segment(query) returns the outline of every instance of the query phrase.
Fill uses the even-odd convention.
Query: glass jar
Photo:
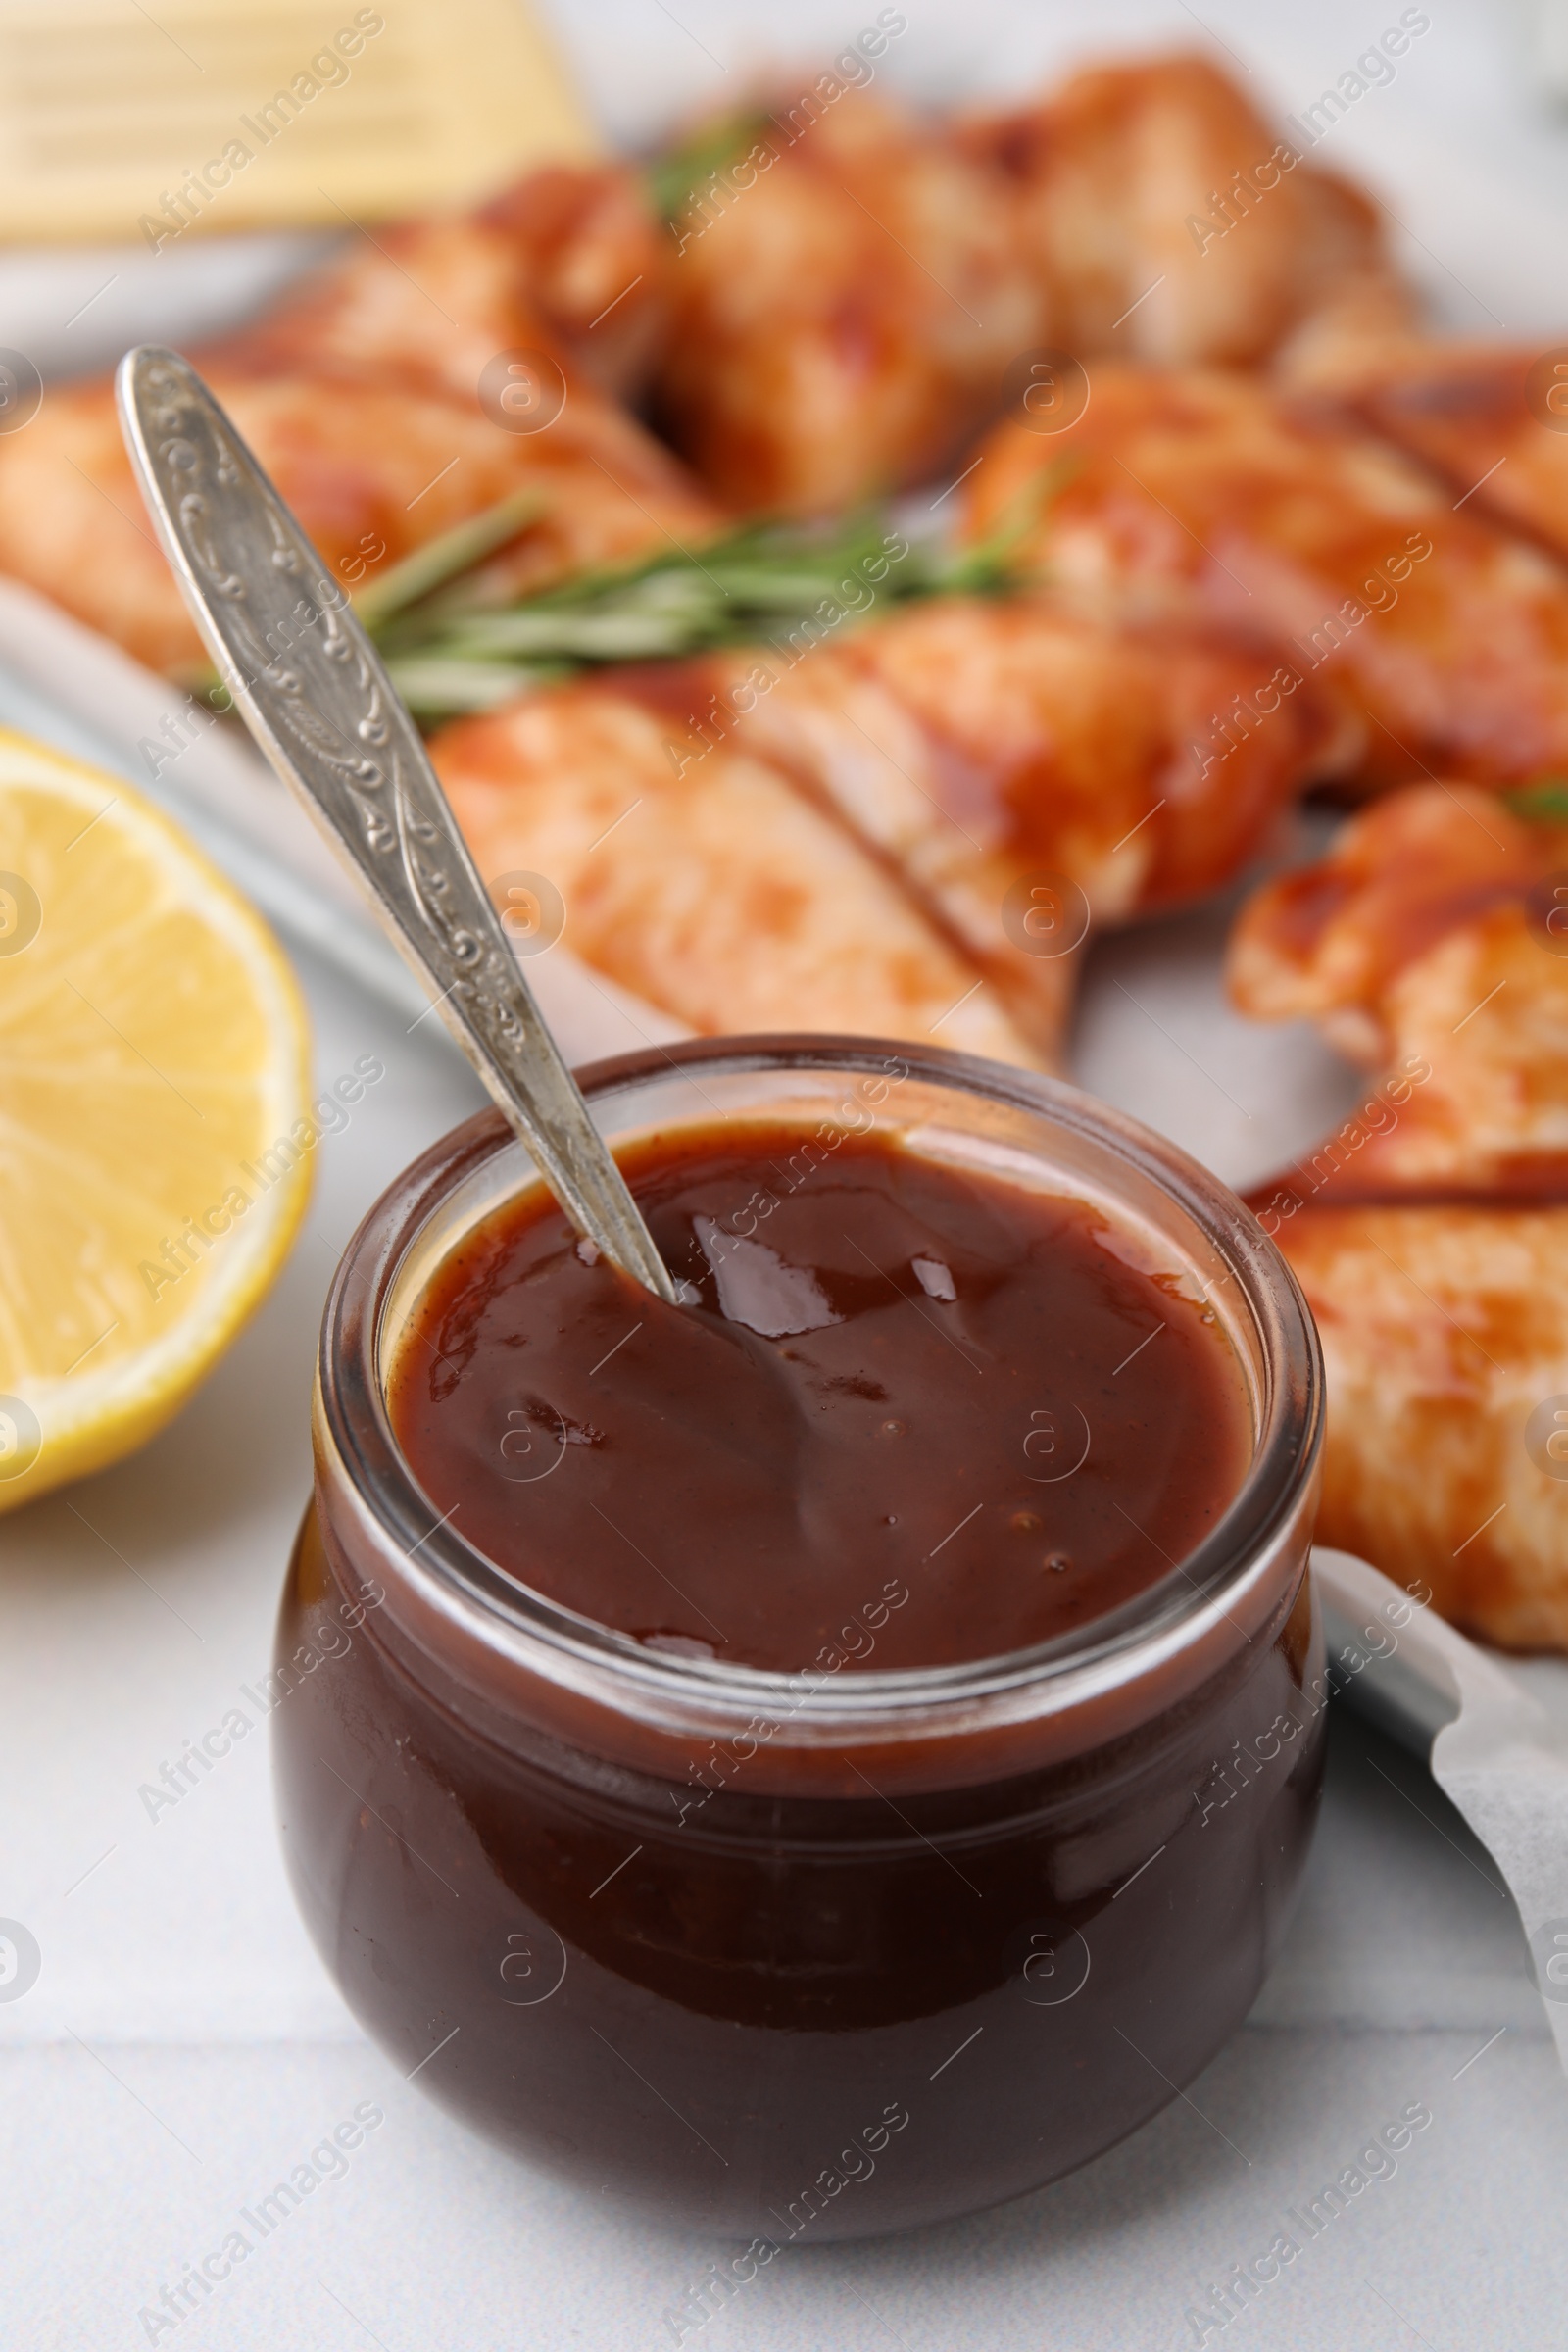
[[[1322,1766],[1321,1647],[1305,1576],[1322,1419],[1322,1372],[1308,1311],[1283,1259],[1237,1200],[1174,1148],[1067,1085],[946,1053],[816,1037],[699,1042],[597,1064],[582,1080],[597,1121],[613,1142],[752,1117],[799,1122],[821,1150],[873,1125],[919,1152],[1099,1202],[1134,1231],[1148,1261],[1200,1286],[1242,1366],[1253,1435],[1242,1489],[1198,1548],[1117,1611],[1032,1651],[931,1669],[875,1671],[876,1596],[846,1591],[843,1641],[793,1676],[655,1652],[530,1591],[471,1548],[424,1496],[396,1448],[384,1383],[429,1273],[475,1222],[533,1177],[523,1150],[497,1113],[482,1114],[441,1141],[384,1194],[344,1254],[323,1318],[316,1407],[317,1485],[281,1608],[274,1746],[284,1850],[304,1919],[355,2013],[403,2072],[458,2115],[524,2155],[663,2217],[758,2242],[732,2266],[739,2280],[784,2243],[877,2233],[988,2206],[1068,2173],[1139,2126],[1198,2074],[1245,2016],[1277,1950],[1307,1850]]]

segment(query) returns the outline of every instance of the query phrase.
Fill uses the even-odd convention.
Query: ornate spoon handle
[[[177,353],[147,346],[127,353],[118,374],[122,433],[159,538],[225,685],[277,773],[297,791],[369,896],[498,1103],[524,1141],[568,1218],[624,1271],[671,1302],[675,1289],[627,1187],[540,1012],[462,838],[417,732],[347,598],[196,371]]]

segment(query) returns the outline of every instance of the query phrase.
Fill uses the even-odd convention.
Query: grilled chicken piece
[[[1289,1214],[1284,1199],[1410,1196],[1568,1197],[1568,825],[1529,823],[1475,787],[1427,785],[1400,793],[1357,815],[1322,861],[1266,885],[1246,906],[1233,935],[1229,978],[1240,1007],[1263,1019],[1314,1016],[1341,1049],[1375,1071],[1396,1073],[1395,1103],[1381,1088],[1344,1130],[1276,1189],[1274,1207]]]
[[[1348,765],[1361,786],[1381,788],[1425,772],[1505,784],[1568,762],[1568,577],[1542,554],[1452,500],[1424,470],[1372,437],[1241,375],[1102,367],[1092,371],[1092,399],[1078,423],[1053,436],[1004,423],[987,441],[967,492],[967,530],[980,538],[1041,502],[1023,544],[1023,560],[1058,583],[1160,610],[1197,611],[1279,636],[1298,675],[1330,689],[1360,727],[1361,748]],[[1209,735],[1212,748],[1270,722],[1256,696],[1245,697]]]
[[[200,366],[332,568],[348,587],[370,583],[403,556],[516,490],[538,487],[541,517],[486,569],[486,586],[519,594],[577,569],[714,533],[722,518],[674,458],[598,387],[637,372],[662,322],[658,227],[629,172],[561,169],[538,172],[478,213],[387,230],[378,242],[359,238],[260,320],[196,354]],[[198,640],[146,522],[120,439],[110,385],[97,381],[53,388],[28,430],[0,440],[0,564],[156,668],[176,668],[201,660]],[[480,371],[501,354],[539,354],[538,386],[565,390],[564,408],[539,431],[504,430],[476,396]]]
[[[1308,167],[1227,76],[1201,56],[1176,55],[1089,69],[1028,107],[972,118],[962,134],[970,152],[1003,174],[1014,192],[1020,249],[1049,298],[1053,340],[1084,361],[1102,353],[1168,365],[1256,363],[1349,279],[1373,273],[1394,286],[1375,209],[1347,182]]]
[[[769,762],[722,740],[678,767],[670,726],[649,704],[606,679],[549,690],[489,716],[450,725],[432,739],[431,754],[482,873],[491,881],[517,871],[546,875],[565,902],[565,941],[585,961],[700,1031],[829,1030],[930,1042],[1034,1067],[1044,1059],[1018,1036],[972,964],[861,848],[808,804]]]
[[[1364,421],[1437,471],[1464,503],[1464,511],[1481,514],[1544,544],[1555,556],[1568,559],[1568,350],[1396,339],[1385,348],[1375,343],[1334,380]]]
[[[1254,1198],[1302,1285],[1322,1335],[1329,1381],[1329,1423],[1319,1539],[1364,1555],[1396,1579],[1427,1578],[1441,1609],[1469,1630],[1511,1647],[1568,1647],[1568,1487],[1559,1482],[1550,1402],[1561,1396],[1568,1433],[1568,825],[1523,822],[1491,795],[1460,785],[1401,792],[1357,816],[1320,863],[1272,883],[1246,907],[1232,944],[1231,988],[1242,1007],[1268,1019],[1311,1015],[1379,1076],[1356,1115]]]
[[[1282,389],[1309,396],[1345,397],[1383,372],[1433,349],[1425,312],[1417,294],[1389,264],[1375,257],[1347,270],[1291,331],[1267,363],[1270,376]]]
[[[808,514],[832,511],[930,473],[998,405],[1008,361],[1047,339],[1039,283],[1017,253],[1009,189],[995,170],[968,158],[947,128],[918,122],[884,100],[852,92],[826,104],[808,96],[748,127],[731,160],[694,185],[672,223],[671,334],[656,383],[659,411],[671,438],[724,502],[773,514]]]
[[[499,354],[542,345],[602,390],[620,396],[635,391],[665,329],[666,244],[639,174],[624,167],[554,167],[536,172],[476,212],[403,224],[353,238],[256,322],[228,337],[210,356],[242,373],[344,372],[452,396],[471,406],[482,369]]]
[[[340,377],[286,374],[250,377],[214,366],[208,380],[336,576],[348,587],[370,581],[415,548],[520,488],[537,487],[541,514],[491,569],[519,593],[587,565],[631,558],[651,547],[714,531],[715,512],[642,429],[599,395],[581,392],[547,430],[521,436],[503,430],[470,404]],[[111,385],[98,381],[54,390],[28,430],[0,440],[0,567],[26,581],[155,669],[175,670],[203,661],[199,639],[147,521],[120,434]]]
[[[1473,1635],[1509,1648],[1568,1650],[1568,1207],[1447,1206],[1314,1208],[1282,1227],[1278,1237],[1318,1322],[1328,1374],[1329,1416],[1318,1540],[1363,1556],[1402,1585],[1424,1578],[1440,1612]]]
[[[721,713],[737,744],[772,759],[886,861],[989,975],[1018,1025],[1052,1057],[1062,1035],[1075,969],[1070,950],[1088,927],[1198,895],[1232,878],[1260,849],[1332,736],[1333,720],[1308,689],[1292,696],[1269,726],[1200,773],[1191,746],[1215,710],[1278,666],[1278,651],[1248,637],[1173,626],[1119,630],[1042,599],[1005,603],[955,598],[907,608],[814,649],[789,668],[773,652],[715,661],[658,683],[664,705],[698,748],[705,714]]]
[[[935,472],[980,421],[1030,390],[1029,366],[1051,346],[1087,362],[1102,354],[1178,364],[1257,362],[1327,305],[1341,318],[1351,288],[1403,316],[1414,308],[1385,253],[1376,210],[1347,182],[1309,168],[1223,74],[1201,58],[1176,56],[1087,71],[1029,106],[972,114],[950,123],[922,122],[862,92],[821,102],[815,95],[733,122],[733,154],[713,170],[710,153],[673,224],[672,332],[658,378],[660,407],[672,438],[726,502],[766,512],[822,512]]]

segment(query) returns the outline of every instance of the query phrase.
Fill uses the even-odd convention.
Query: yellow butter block
[[[160,0],[148,11],[127,0],[0,0],[0,215],[8,241],[143,242],[157,251],[196,233],[405,215],[475,201],[537,163],[591,159],[599,143],[548,39],[520,0]]]

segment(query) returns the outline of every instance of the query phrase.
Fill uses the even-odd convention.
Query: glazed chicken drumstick
[[[727,504],[766,513],[816,514],[925,477],[956,455],[966,435],[1022,396],[1041,349],[1173,364],[1257,364],[1326,305],[1412,322],[1415,307],[1387,261],[1375,210],[1345,183],[1311,168],[1208,60],[1178,55],[1089,70],[1030,105],[931,122],[832,75],[698,127],[687,150],[664,159],[672,237],[666,275],[673,327],[655,374],[655,401],[668,435]]]
[[[1559,559],[1568,559],[1568,349],[1402,340],[1387,350],[1373,352],[1340,387],[1348,403],[1372,428],[1432,467],[1466,504],[1544,545]]]
[[[1083,70],[1028,105],[960,119],[963,150],[997,170],[1012,195],[1016,247],[1047,301],[1053,341],[1085,361],[1102,355],[1161,366],[1260,364],[1330,306],[1378,297],[1389,320],[1414,318],[1414,303],[1387,257],[1377,208],[1347,181],[1308,164],[1291,138],[1267,122],[1240,86],[1203,55],[1175,54]]]
[[[808,515],[830,512],[926,475],[996,411],[1003,375],[1012,356],[1048,339],[1041,287],[1016,251],[1008,190],[993,168],[965,155],[949,127],[922,122],[882,97],[849,93],[824,110],[814,99],[733,118],[734,151],[675,199],[666,272],[673,326],[653,383],[658,417],[671,440],[724,503],[758,513]],[[706,155],[716,143],[709,125],[693,141]]]
[[[1568,573],[1535,548],[1471,510],[1396,449],[1254,379],[1212,371],[1143,370],[1105,365],[1092,370],[1092,396],[1083,417],[1055,435],[1006,423],[986,441],[964,493],[970,533],[984,539],[1037,502],[1019,556],[1043,577],[1120,604],[1244,622],[1282,640],[1295,678],[1313,681],[1336,699],[1348,721],[1343,769],[1362,788],[1380,788],[1429,773],[1507,785],[1568,763]],[[1217,758],[1238,738],[1272,725],[1280,696],[1263,672],[1254,691],[1216,714],[1205,747]]]
[[[1568,807],[1553,788],[1516,798],[1544,821],[1531,821],[1476,789],[1431,785],[1395,796],[1353,819],[1326,859],[1269,885],[1244,910],[1232,948],[1231,984],[1241,1007],[1265,1019],[1311,1015],[1373,1074],[1354,1117],[1255,1196],[1260,1214],[1298,1274],[1317,1321],[1329,1373],[1329,1421],[1319,1538],[1363,1555],[1396,1579],[1426,1578],[1444,1614],[1483,1638],[1517,1648],[1568,1647],[1568,1494],[1559,1430],[1568,1428]]]
[[[1059,1062],[1080,947],[1089,927],[1219,886],[1260,851],[1332,735],[1333,721],[1308,692],[1230,767],[1198,776],[1189,744],[1194,720],[1270,656],[1255,641],[1189,628],[1116,630],[1040,600],[1004,605],[955,599],[907,609],[798,655],[769,644],[701,661],[606,671],[438,732],[431,751],[482,872],[540,871],[565,901],[567,944],[592,964],[698,1029],[834,1028],[917,1038],[1053,1068]]]
[[[712,536],[722,517],[667,452],[591,378],[621,381],[658,318],[638,288],[596,330],[586,306],[624,287],[642,257],[658,289],[652,227],[618,172],[543,172],[482,213],[365,239],[281,300],[270,317],[193,356],[333,571],[350,587],[370,583],[413,550],[516,493],[536,493],[538,510],[491,568],[515,593],[667,543]],[[27,431],[0,439],[0,565],[160,670],[201,662],[199,640],[144,517],[118,427],[111,384],[102,379],[54,387]],[[516,430],[499,396],[514,386],[522,398],[560,409],[540,430]],[[488,411],[476,391],[485,366],[519,351],[526,375],[502,381]]]
[[[737,738],[761,749],[887,860],[964,944],[1021,1028],[1051,1055],[1060,1047],[1077,968],[1069,948],[1089,931],[1219,889],[1267,847],[1282,811],[1335,750],[1335,717],[1310,691],[1293,699],[1276,728],[1201,773],[1191,747],[1211,713],[1277,659],[1277,651],[1248,633],[1178,624],[1113,626],[1038,596],[999,602],[952,598],[915,606],[815,649],[737,720]]]

